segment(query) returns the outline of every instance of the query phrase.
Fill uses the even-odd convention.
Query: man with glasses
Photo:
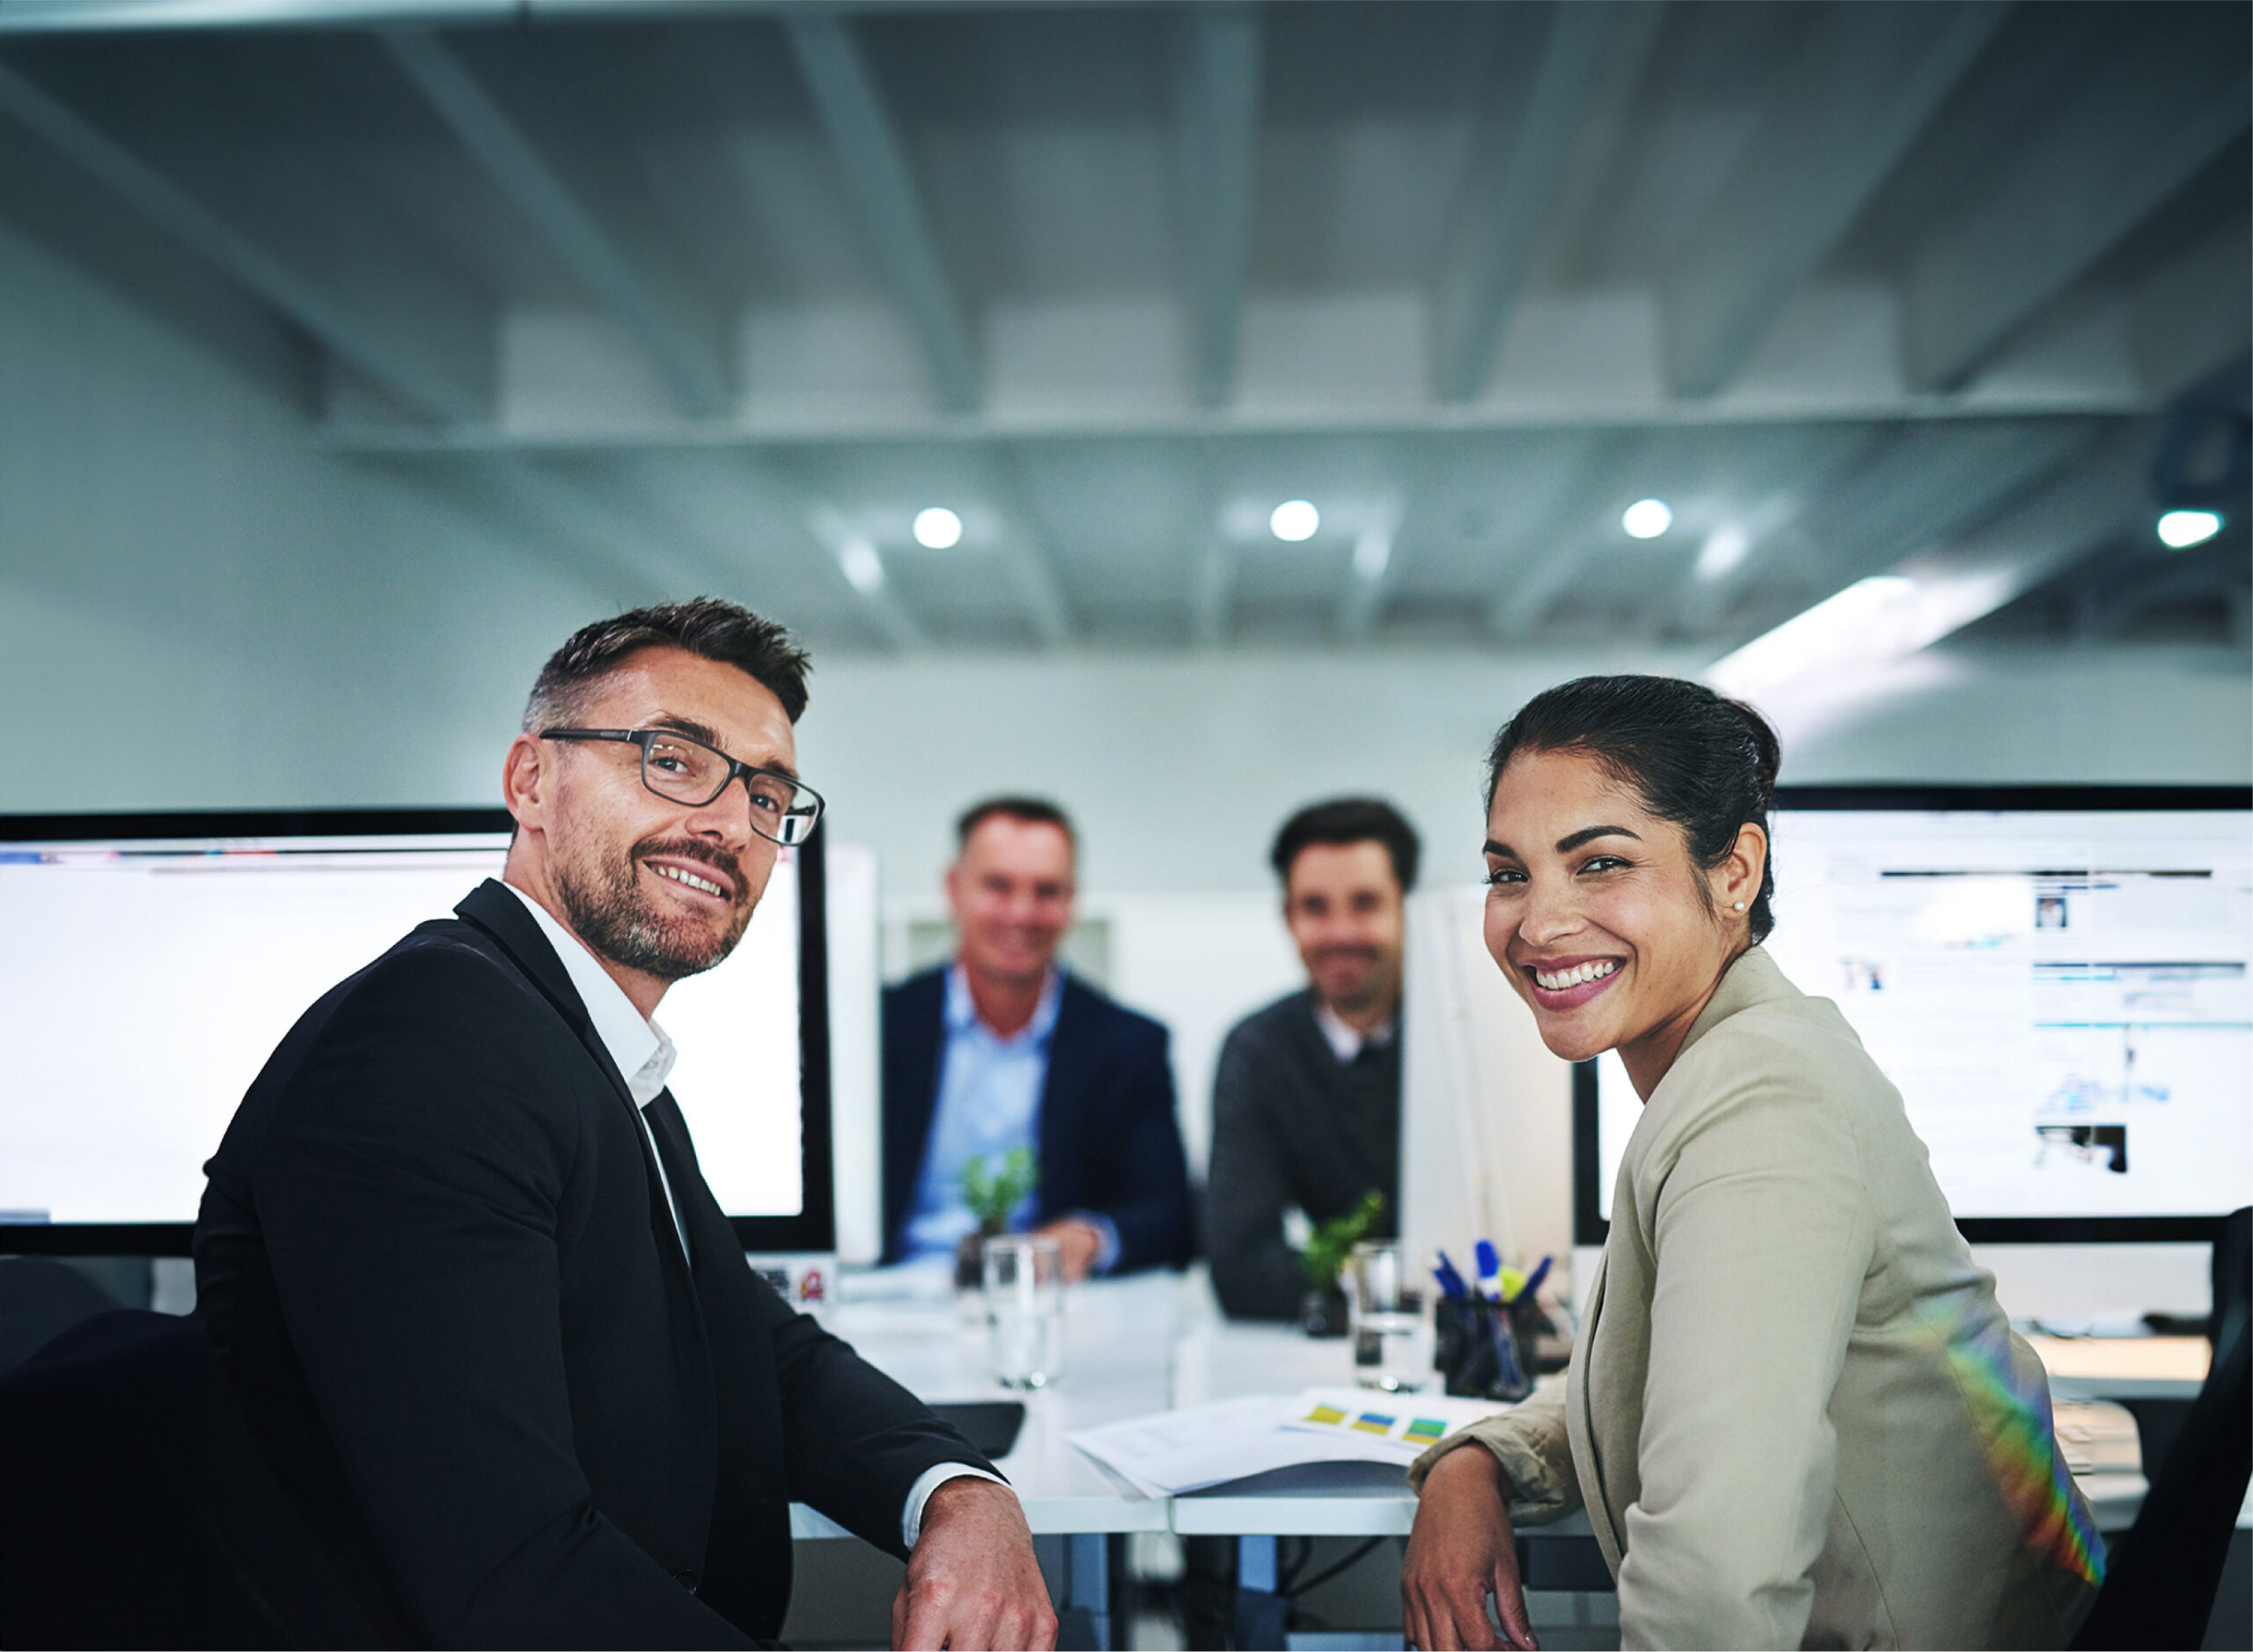
[[[716,966],[740,940],[782,848],[811,833],[822,800],[796,775],[793,724],[805,704],[805,657],[777,626],[713,599],[638,610],[582,629],[547,662],[502,769],[517,828],[503,874],[325,996],[293,1029],[247,1094],[213,1160],[195,1239],[199,1302],[224,1371],[328,1575],[291,1585],[327,1590],[324,1640],[451,1643],[723,1646],[774,1637],[789,1603],[790,1502],[803,1500],[909,1564],[893,1616],[898,1646],[1049,1645],[1055,1624],[1016,1500],[962,1437],[754,1276],[705,1181],[665,1078],[675,1052],[652,1017],[671,982]]]

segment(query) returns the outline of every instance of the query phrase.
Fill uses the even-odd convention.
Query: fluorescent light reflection
[[[1284,502],[1275,506],[1269,518],[1269,530],[1277,540],[1288,543],[1300,543],[1310,539],[1319,529],[1321,522],[1320,513],[1313,503],[1302,498]]]
[[[1670,507],[1663,501],[1655,498],[1644,498],[1630,505],[1623,514],[1622,525],[1629,535],[1639,540],[1651,540],[1663,535],[1672,525],[1674,517]]]
[[[2156,525],[2157,538],[2169,548],[2181,549],[2199,544],[2214,536],[2223,525],[2223,518],[2214,512],[2191,510],[2176,510],[2161,514]]]
[[[2013,574],[2004,570],[1949,576],[1912,578],[1899,574],[1866,577],[1762,635],[1715,664],[1705,674],[1706,682],[1722,693],[1743,698],[1768,694],[1820,672],[1826,680],[1892,665],[1997,607],[2014,592]]]
[[[856,590],[864,594],[872,593],[883,586],[885,576],[881,558],[874,546],[865,539],[856,538],[846,540],[839,548],[839,561],[845,576]]]
[[[918,544],[928,549],[943,550],[950,548],[961,540],[964,524],[958,513],[945,507],[933,506],[919,510],[913,520],[912,532]]]
[[[1700,578],[1709,580],[1722,577],[1743,563],[1751,548],[1751,536],[1743,525],[1732,523],[1717,527],[1706,540],[1696,561],[1694,572]]]

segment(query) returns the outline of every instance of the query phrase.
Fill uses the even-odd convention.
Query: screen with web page
[[[12,820],[0,854],[0,1046],[10,1054],[0,1096],[0,1219],[13,1226],[192,1223],[203,1187],[202,1169],[246,1089],[286,1032],[313,1002],[427,919],[443,917],[484,877],[499,876],[507,842],[506,816],[473,811],[482,831],[338,830],[146,837],[119,819],[120,834],[36,837],[37,820]],[[692,1129],[703,1170],[723,1210],[743,1218],[796,1218],[806,1211],[805,1063],[802,1052],[800,853],[785,849],[742,942],[720,966],[673,986],[656,1015],[680,1052],[670,1083]]]
[[[2243,808],[1794,807],[1780,802],[1772,819],[1776,927],[1767,949],[1795,986],[1838,1004],[1875,1061],[1897,1086],[1958,1219],[2018,1222],[2214,1217],[2253,1200],[2253,814]],[[1619,1162],[1641,1107],[1615,1054],[1597,1061],[1597,1193],[1606,1220]]]

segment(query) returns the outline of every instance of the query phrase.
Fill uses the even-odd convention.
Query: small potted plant
[[[965,1203],[979,1222],[976,1230],[964,1237],[958,1247],[956,1281],[958,1289],[978,1289],[982,1281],[981,1249],[984,1239],[1008,1232],[1010,1215],[1038,1185],[1038,1164],[1030,1149],[1016,1147],[1002,1156],[998,1167],[992,1167],[984,1155],[970,1159],[963,1169],[960,1187]]]
[[[1385,1207],[1382,1193],[1372,1189],[1352,1212],[1320,1224],[1299,1259],[1309,1286],[1302,1303],[1301,1325],[1312,1337],[1346,1336],[1349,1327],[1348,1306],[1340,1277],[1354,1245],[1363,1239]]]

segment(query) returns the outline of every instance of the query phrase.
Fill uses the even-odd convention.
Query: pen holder
[[[1486,1298],[1473,1296],[1443,1298],[1436,1303],[1435,1363],[1442,1377],[1446,1394],[1512,1402],[1524,1399],[1534,1387],[1526,1364],[1521,1358],[1509,1311]]]

